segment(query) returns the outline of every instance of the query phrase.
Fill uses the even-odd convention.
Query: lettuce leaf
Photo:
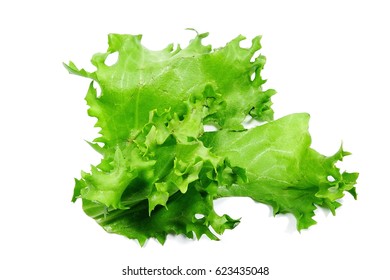
[[[101,128],[101,137],[94,140],[111,146],[127,140],[133,130],[142,129],[149,119],[149,112],[153,110],[160,112],[168,109],[180,116],[185,114],[184,102],[191,97],[203,97],[209,109],[209,113],[204,120],[204,124],[213,124],[222,128],[233,129],[242,128],[242,122],[249,113],[258,120],[271,120],[273,115],[270,98],[275,92],[271,90],[263,91],[261,85],[265,82],[259,74],[265,63],[265,58],[260,55],[251,60],[254,55],[260,48],[260,37],[254,38],[250,48],[240,48],[239,43],[246,38],[240,35],[229,43],[223,48],[212,50],[210,46],[203,46],[202,41],[208,34],[198,34],[184,50],[178,46],[175,50],[172,43],[161,51],[151,51],[141,45],[141,36],[110,34],[108,38],[109,47],[106,53],[95,54],[92,59],[92,64],[98,69],[91,73],[83,69],[79,70],[72,62],[65,66],[71,73],[92,79],[102,88],[99,98],[91,83],[86,99],[89,106],[89,115],[98,118],[97,126]],[[110,54],[118,52],[118,61],[110,67],[105,64],[106,59]],[[252,74],[256,76],[251,79]]]
[[[275,213],[291,213],[297,218],[297,230],[305,229],[314,224],[314,211],[318,206],[330,209],[333,214],[340,205],[339,199],[348,191],[356,198],[355,186],[358,174],[342,172],[335,166],[347,153],[342,148],[332,156],[326,157],[310,148],[310,136],[308,132],[309,114],[294,114],[274,121],[271,98],[275,90],[263,90],[264,81],[260,75],[265,63],[265,56],[255,54],[261,49],[260,36],[254,38],[250,48],[240,48],[240,42],[246,38],[239,35],[224,47],[216,49],[203,45],[202,41],[208,34],[197,34],[186,48],[169,46],[159,51],[151,51],[141,44],[141,35],[109,34],[107,52],[95,54],[91,60],[97,71],[91,72],[79,68],[72,62],[64,65],[69,72],[92,80],[85,98],[89,107],[88,114],[96,118],[100,136],[88,144],[103,156],[101,162],[76,180],[72,202],[81,198],[84,212],[98,222],[107,232],[120,234],[143,244],[150,238],[155,238],[163,244],[169,234],[184,235],[190,238],[200,238],[203,234],[216,241],[226,229],[233,229],[240,221],[225,214],[221,216],[214,211],[213,201],[221,197],[244,196],[272,206]],[[266,124],[247,130],[241,125],[248,116]],[[118,52],[118,61],[112,65],[107,65],[106,60],[109,55]],[[204,132],[204,125],[215,125],[217,132]],[[97,85],[101,90],[101,94],[97,94]]]
[[[340,172],[335,164],[349,154],[341,149],[331,157],[324,156],[310,148],[311,139],[308,130],[309,114],[302,113],[287,116],[273,122],[242,132],[220,131],[205,134],[202,139],[206,146],[210,146],[215,154],[226,157],[234,164],[245,169],[248,178],[247,182],[243,182],[229,186],[220,186],[217,194],[221,197],[241,196],[250,197],[254,200],[271,205],[274,210],[274,214],[283,213],[291,213],[296,217],[298,230],[305,229],[316,223],[312,218],[317,205],[330,209],[335,215],[335,209],[341,205],[337,200],[343,197],[345,190],[356,197],[355,186],[357,177],[357,173]]]

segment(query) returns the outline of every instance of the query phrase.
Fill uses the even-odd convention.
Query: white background
[[[390,69],[389,8],[384,1],[210,1],[2,1],[0,5],[0,128],[0,196],[1,200],[0,239],[0,279],[131,279],[121,275],[122,268],[144,266],[152,268],[173,267],[215,269],[219,266],[270,266],[271,273],[266,279],[390,279],[388,264],[389,244],[389,119]],[[171,236],[163,247],[152,239],[143,249],[134,241],[104,232],[96,223],[82,212],[80,203],[72,204],[73,179],[100,159],[84,141],[95,138],[94,120],[87,116],[84,98],[89,81],[67,73],[61,63],[72,60],[79,66],[92,70],[89,61],[93,53],[106,51],[107,33],[144,34],[143,44],[152,49],[160,49],[172,42],[184,44],[195,35],[184,29],[189,27],[211,34],[205,41],[218,48],[241,33],[248,37],[263,35],[262,43],[267,62],[263,75],[268,81],[265,88],[274,88],[279,92],[273,99],[277,118],[294,112],[309,112],[311,116],[310,130],[313,138],[313,147],[328,155],[336,151],[342,140],[346,150],[353,152],[342,165],[350,171],[359,171],[358,201],[346,196],[336,217],[321,210],[317,212],[318,225],[299,233],[294,230],[295,221],[289,216],[272,217],[270,207],[244,199],[232,199],[217,203],[218,211],[242,218],[241,223],[235,230],[226,232],[219,242],[206,240],[193,241]],[[235,279],[240,277],[219,277],[210,275],[205,277],[188,277],[192,279]],[[257,279],[248,275],[241,279]]]

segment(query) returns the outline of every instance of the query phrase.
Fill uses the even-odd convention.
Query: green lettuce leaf
[[[271,120],[273,115],[270,98],[274,94],[273,90],[262,91],[261,85],[265,82],[261,77],[260,72],[265,62],[264,56],[259,55],[252,58],[260,48],[260,37],[254,38],[251,48],[240,48],[239,43],[246,38],[240,35],[222,48],[214,50],[209,46],[204,46],[201,41],[209,34],[205,33],[197,35],[186,48],[182,49],[178,46],[175,50],[172,44],[160,51],[151,51],[141,45],[141,36],[110,34],[108,38],[109,47],[106,53],[99,53],[93,56],[92,63],[98,69],[91,73],[83,69],[79,70],[72,62],[65,66],[70,73],[93,79],[101,87],[101,95],[97,97],[97,93],[91,83],[86,99],[89,106],[89,115],[98,118],[97,126],[101,128],[101,137],[94,140],[111,146],[127,140],[133,130],[142,129],[149,119],[149,112],[155,110],[162,112],[168,108],[179,116],[185,114],[186,109],[183,103],[191,96],[204,97],[204,101],[209,108],[209,115],[203,122],[231,129],[242,128],[241,123],[249,113],[258,120]],[[105,63],[106,58],[111,54],[118,52],[118,61],[109,67]]]
[[[335,154],[329,157],[324,156],[310,148],[311,140],[308,130],[309,115],[302,113],[288,116],[252,129],[240,132],[222,131],[207,133],[201,138],[205,145],[210,147],[215,154],[228,158],[232,164],[244,168],[248,177],[247,182],[243,182],[229,186],[220,186],[217,194],[221,197],[239,196],[250,197],[256,201],[271,205],[274,210],[274,214],[283,213],[291,213],[296,217],[298,230],[305,229],[316,223],[312,218],[317,205],[330,209],[335,215],[335,209],[341,205],[337,200],[343,197],[345,190],[356,197],[355,186],[357,177],[357,173],[340,172],[335,164],[347,154],[342,148]]]
[[[207,109],[197,101],[187,103],[187,114],[181,119],[167,111],[159,115],[156,111],[150,112],[149,121],[131,140],[115,147],[115,149],[103,148],[104,158],[98,167],[92,166],[91,174],[83,171],[81,180],[76,180],[76,187],[72,201],[82,198],[84,211],[92,217],[108,231],[124,235],[130,238],[136,239],[142,244],[149,238],[157,238],[160,242],[164,242],[168,233],[183,234],[189,237],[195,236],[199,239],[204,233],[213,240],[218,237],[208,228],[212,227],[216,233],[221,234],[224,230],[233,228],[239,222],[226,215],[220,216],[216,214],[213,208],[213,202],[218,185],[231,185],[234,181],[225,179],[224,172],[232,173],[230,164],[221,157],[215,155],[198,139],[203,132],[202,119]],[[196,218],[196,215],[203,215],[201,219]]]

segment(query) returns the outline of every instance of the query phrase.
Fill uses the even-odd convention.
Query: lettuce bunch
[[[356,198],[355,186],[358,173],[341,172],[335,164],[348,154],[341,148],[333,156],[327,157],[310,148],[311,139],[308,130],[309,115],[304,113],[294,114],[273,121],[271,96],[275,94],[274,90],[263,90],[264,79],[260,75],[265,63],[265,56],[254,54],[261,48],[259,36],[254,38],[250,48],[239,47],[244,36],[238,36],[224,47],[216,49],[201,43],[208,33],[196,35],[186,48],[169,46],[159,51],[148,50],[141,43],[142,36],[110,34],[108,38],[108,52],[95,54],[91,60],[97,71],[91,72],[77,68],[74,63],[64,64],[69,72],[92,80],[85,98],[89,107],[88,114],[97,119],[96,126],[100,128],[100,135],[89,144],[103,156],[101,162],[76,180],[72,202],[81,198],[84,212],[95,220],[108,232],[120,234],[143,243],[150,238],[155,238],[163,244],[168,234],[184,235],[190,238],[200,238],[203,234],[214,240],[227,229],[233,229],[240,222],[226,214],[220,215],[215,212],[213,204],[217,198],[240,196],[273,206],[274,215],[281,213],[291,213],[296,217],[298,230],[305,229],[316,223],[313,218],[316,207],[328,208],[333,214],[340,205],[338,201],[347,191]],[[263,124],[247,130],[242,122],[249,117]],[[118,53],[118,61],[112,65],[107,65],[106,58],[113,53]],[[215,127],[215,131],[205,131],[206,124]],[[97,94],[97,84],[101,90],[101,94]]]

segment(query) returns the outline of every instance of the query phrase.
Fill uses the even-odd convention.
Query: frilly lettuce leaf
[[[141,43],[142,36],[110,34],[108,38],[108,52],[95,54],[91,60],[97,71],[91,72],[79,68],[72,62],[64,65],[69,72],[92,80],[85,99],[89,107],[88,114],[97,118],[96,126],[100,128],[100,136],[88,144],[102,155],[101,162],[76,180],[72,201],[82,200],[84,212],[95,220],[108,232],[120,234],[144,244],[150,237],[164,243],[168,234],[181,234],[191,238],[205,235],[214,240],[227,229],[233,229],[240,221],[225,214],[221,215],[216,213],[213,206],[214,200],[222,197],[245,196],[272,206],[275,213],[291,213],[296,217],[298,230],[304,229],[315,223],[313,216],[317,205],[329,209],[334,213],[340,205],[339,200],[347,191],[356,197],[355,186],[357,173],[340,172],[335,164],[348,154],[341,149],[331,157],[323,156],[311,148],[307,114],[296,114],[274,121],[271,98],[275,90],[263,90],[264,79],[260,76],[265,62],[265,56],[255,54],[261,49],[259,36],[254,38],[250,48],[239,47],[244,36],[238,36],[222,48],[214,49],[201,43],[208,34],[197,34],[186,48],[169,46],[159,51],[148,50]],[[248,116],[265,124],[249,130],[244,129],[242,123]],[[112,65],[106,65],[108,55],[118,52],[118,61]],[[215,125],[217,132],[205,132],[203,127],[208,124]],[[97,85],[102,90],[99,96]]]
[[[271,120],[273,115],[270,98],[274,94],[273,90],[262,91],[261,85],[266,81],[261,78],[260,72],[266,62],[263,55],[254,56],[256,51],[260,50],[260,37],[254,37],[251,48],[240,48],[239,43],[246,38],[240,35],[224,47],[214,50],[209,46],[202,45],[202,41],[208,34],[198,34],[184,50],[179,47],[174,48],[172,43],[161,51],[148,50],[141,43],[142,36],[110,34],[108,38],[109,47],[107,52],[95,54],[92,59],[92,64],[98,69],[94,72],[88,72],[83,69],[78,69],[74,63],[70,62],[66,67],[70,73],[93,79],[101,87],[101,95],[97,97],[97,93],[92,84],[88,92],[86,99],[89,106],[89,115],[98,118],[96,125],[101,128],[101,136],[94,141],[113,146],[128,139],[133,130],[142,129],[149,119],[149,112],[155,110],[162,112],[168,108],[180,117],[185,113],[186,107],[182,104],[192,96],[203,97],[209,108],[209,114],[203,123],[213,124],[223,128],[232,129],[240,129],[242,121],[249,114],[259,120]],[[118,52],[118,61],[109,67],[105,63],[106,58],[111,54]]]
[[[308,130],[309,114],[302,113],[287,116],[275,121],[241,132],[222,131],[205,133],[201,140],[216,154],[228,158],[232,163],[245,169],[248,178],[247,182],[242,182],[229,186],[219,186],[218,193],[219,197],[241,196],[250,197],[256,201],[271,205],[274,210],[274,214],[285,213],[292,213],[297,220],[297,230],[305,229],[316,223],[312,217],[317,206],[328,208],[335,214],[335,209],[341,205],[337,200],[343,197],[345,190],[356,197],[355,186],[358,173],[340,172],[336,165],[347,153],[341,148],[336,154],[330,157],[324,156],[310,148],[311,140]]]
[[[230,229],[238,224],[238,220],[233,219],[226,215],[218,216],[213,209],[213,202],[218,185],[231,185],[234,181],[229,177],[224,176],[225,173],[234,174],[231,165],[224,158],[215,155],[198,139],[203,132],[202,119],[207,109],[198,100],[193,103],[187,103],[187,113],[182,120],[168,110],[160,114],[155,111],[150,111],[149,122],[128,141],[111,149],[104,148],[104,157],[101,163],[96,167],[92,166],[91,173],[83,172],[81,180],[76,180],[76,187],[72,201],[82,198],[84,211],[92,217],[108,231],[118,233],[138,240],[142,245],[147,238],[155,237],[162,243],[170,233],[183,234],[189,237],[195,236],[199,238],[204,234],[213,239],[218,239],[216,235],[210,231],[209,226],[213,228],[216,233],[221,234],[226,229]],[[203,215],[199,220],[195,215]]]

